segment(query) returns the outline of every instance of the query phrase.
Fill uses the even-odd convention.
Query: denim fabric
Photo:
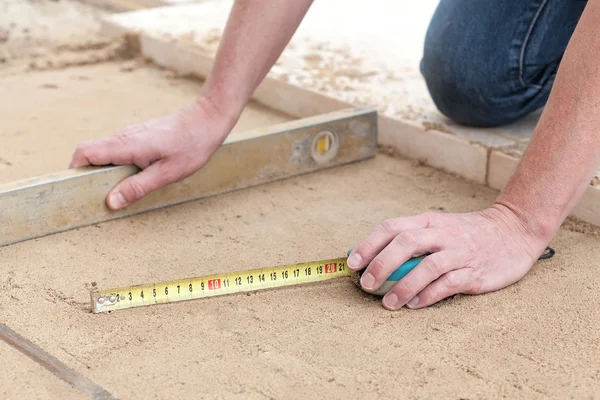
[[[488,127],[510,123],[544,106],[549,95],[562,56],[587,2],[586,0],[441,0],[433,16],[426,35],[421,70],[434,103],[443,114],[461,124]]]

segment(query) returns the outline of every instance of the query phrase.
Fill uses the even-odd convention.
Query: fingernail
[[[373,289],[375,283],[375,279],[372,274],[368,273],[366,273],[362,276],[361,281],[361,285],[364,289],[371,290]]]
[[[126,202],[123,196],[120,192],[116,192],[109,197],[109,201],[108,201],[110,209],[116,210],[120,209],[124,206]]]
[[[361,267],[362,265],[362,258],[360,254],[355,252],[356,253],[352,254],[348,260],[348,267],[352,269],[357,269]]]
[[[417,306],[419,301],[419,297],[418,296],[414,296],[407,304],[407,306],[410,308],[416,307]]]
[[[389,308],[394,309],[397,307],[398,302],[398,298],[396,294],[394,293],[388,293],[384,298],[384,302],[385,306]]]

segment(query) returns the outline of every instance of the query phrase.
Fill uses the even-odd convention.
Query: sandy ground
[[[2,372],[0,375],[0,398],[6,399],[21,398],[26,399],[61,398],[67,400],[74,399],[87,399],[84,395],[72,388],[66,383],[58,379],[48,371],[16,350],[4,343],[0,341],[0,358],[2,361]]]
[[[495,193],[429,169],[382,155],[375,160],[250,189],[0,249],[0,275],[4,281],[0,297],[0,321],[7,324],[120,398],[162,398],[203,394],[211,398],[281,398],[293,393],[296,397],[416,397],[473,398],[591,397],[600,390],[598,370],[600,327],[599,296],[595,286],[600,245],[598,237],[562,230],[553,244],[558,252],[554,259],[539,263],[521,282],[505,290],[484,296],[460,296],[423,311],[388,312],[345,279],[323,284],[129,310],[106,315],[89,314],[88,291],[94,281],[102,288],[326,258],[341,254],[385,218],[444,208],[448,211],[464,211],[484,207]]]
[[[600,391],[600,296],[596,284],[600,237],[585,233],[586,227],[570,222],[551,243],[558,252],[553,259],[538,263],[522,281],[504,290],[483,296],[457,296],[425,310],[390,312],[345,279],[320,284],[121,311],[108,315],[90,314],[89,288],[106,288],[341,256],[384,219],[434,210],[458,212],[484,208],[497,193],[432,169],[381,154],[373,160],[252,188],[119,220],[0,248],[0,320],[120,398],[350,398],[594,398]],[[200,84],[173,78],[163,71],[143,65],[127,72],[129,61],[114,61],[102,64],[43,71],[25,71],[12,64],[0,71],[0,97],[0,183],[65,168],[78,141],[105,136],[121,126],[171,111],[194,97]],[[78,398],[78,393],[1,342],[3,399],[25,394],[32,398]],[[239,130],[286,120],[285,116],[251,105],[238,125]]]
[[[86,6],[75,0],[0,0],[0,63],[26,55],[37,57],[47,54],[49,48],[60,42],[69,41],[86,36],[95,35],[99,27],[99,11]]]
[[[201,82],[182,78],[169,71],[156,68],[137,56],[135,47],[128,40],[108,40],[98,35],[100,12],[76,1],[31,0],[20,2],[9,0],[0,0],[0,7],[5,13],[0,16],[0,20],[6,27],[6,41],[0,44],[0,50],[12,54],[0,67],[0,92],[6,94],[0,98],[0,183],[17,180],[66,169],[77,145],[82,141],[105,137],[126,126],[169,113],[193,101],[200,90]],[[268,110],[252,102],[245,110],[233,132],[236,136],[247,130],[290,120],[288,115]],[[65,24],[70,17],[76,24]]]
[[[146,66],[139,66],[134,60],[64,69],[54,69],[32,73],[13,73],[0,79],[0,92],[13,94],[0,97],[0,141],[0,182],[11,181],[66,169],[77,145],[82,141],[105,137],[130,124],[139,123],[171,112],[193,101],[198,94],[201,84],[187,79],[168,78],[173,74]],[[262,106],[252,103],[245,110],[234,131],[238,133],[246,130],[282,122],[291,118],[280,113],[265,110]]]

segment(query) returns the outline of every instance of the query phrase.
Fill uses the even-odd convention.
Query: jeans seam
[[[532,34],[535,26],[538,21],[541,14],[548,2],[548,0],[543,0],[534,16],[532,21],[526,34],[522,44],[519,59],[519,79],[522,85],[526,87],[538,89],[542,89],[544,87],[541,85],[533,84],[529,84],[525,82],[524,77],[524,63],[525,51]]]

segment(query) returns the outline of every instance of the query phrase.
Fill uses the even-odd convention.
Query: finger
[[[136,151],[139,155],[146,152],[139,148],[133,141],[131,135],[138,133],[146,129],[144,125],[137,125],[126,128],[114,135],[110,137],[94,141],[84,142],[77,147],[73,155],[69,168],[74,168],[89,165],[107,165],[112,164],[116,165],[129,164],[134,164],[134,152],[131,150],[137,146]],[[148,161],[147,165],[137,165],[141,168],[144,168],[151,163]]]
[[[94,148],[94,142],[85,142],[78,145],[72,157],[72,159],[69,165],[69,169],[74,168],[86,166],[91,164],[88,158],[89,151]]]
[[[442,244],[439,232],[436,228],[428,228],[401,232],[378,254],[373,259],[362,275],[361,280],[361,285],[364,290],[368,292],[379,288],[393,272],[414,255],[438,251],[442,246]]]
[[[359,243],[349,256],[347,262],[348,267],[352,270],[358,270],[363,268],[401,232],[409,230],[423,229],[429,226],[429,214],[416,215],[418,216],[390,219],[385,221],[381,224],[369,235]]]
[[[451,271],[460,269],[464,265],[463,258],[459,252],[453,251],[440,251],[432,254],[426,257],[409,273],[404,277],[384,296],[383,301],[384,306],[389,309],[395,310],[399,309],[439,278],[451,272]]]
[[[78,146],[72,158],[69,168],[74,168],[89,165],[108,165],[112,164],[116,165],[129,164],[133,164],[133,154],[131,150],[131,146],[123,143],[112,137],[100,140],[87,142]]]
[[[426,307],[434,304],[448,297],[467,291],[472,283],[472,271],[469,269],[457,269],[449,272],[443,275],[424,289],[416,296],[407,303],[407,307],[411,309],[417,309]]]
[[[110,209],[115,210],[119,210],[137,201],[146,196],[150,193],[178,179],[179,174],[175,170],[175,166],[171,163],[159,161],[138,173],[125,179],[110,192],[107,198],[107,204]]]

